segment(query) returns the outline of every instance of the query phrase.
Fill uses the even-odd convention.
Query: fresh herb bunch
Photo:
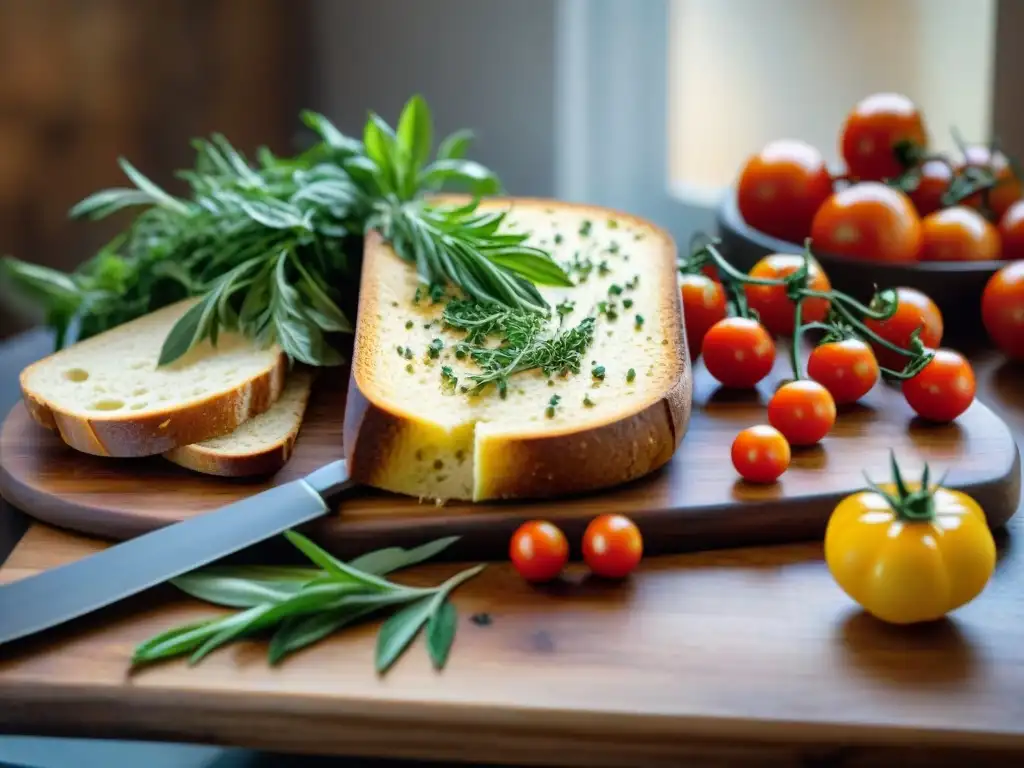
[[[576,327],[547,333],[548,322],[538,314],[470,301],[451,300],[444,308],[443,319],[447,326],[468,332],[455,348],[458,357],[470,357],[483,371],[468,377],[474,387],[466,387],[466,391],[480,393],[489,383],[495,385],[501,398],[506,396],[509,376],[538,368],[546,375],[578,373],[581,369],[585,353],[593,342],[596,320],[593,316],[585,317]],[[486,345],[487,337],[501,338],[499,346]]]
[[[46,309],[47,322],[56,330],[58,347],[65,345],[71,322],[79,320],[78,338],[85,338],[189,296],[202,297],[171,330],[161,350],[160,364],[170,364],[202,340],[216,341],[221,332],[236,331],[262,344],[278,343],[293,359],[313,365],[334,365],[343,361],[331,334],[351,332],[352,325],[341,307],[341,288],[355,279],[351,272],[367,232],[378,228],[400,256],[416,265],[421,283],[433,292],[451,285],[469,297],[531,312],[546,312],[547,306],[535,285],[572,285],[569,279],[547,252],[524,245],[527,234],[498,232],[505,214],[477,212],[479,196],[500,192],[500,182],[489,169],[464,158],[472,137],[466,132],[454,133],[441,142],[431,163],[432,129],[429,108],[418,95],[405,105],[395,130],[371,112],[360,141],[344,135],[322,115],[304,111],[301,119],[318,137],[317,143],[297,156],[281,158],[262,148],[253,164],[221,136],[195,141],[195,168],[178,174],[190,190],[182,199],[165,192],[123,159],[120,165],[134,186],[97,192],[71,209],[72,217],[100,219],[127,208],[142,207],[130,225],[94,258],[70,275],[13,259],[4,259],[7,275]],[[448,183],[467,188],[475,200],[462,207],[430,203],[424,196],[442,190]]]
[[[445,667],[456,633],[458,613],[448,597],[456,587],[484,570],[482,565],[462,571],[435,588],[422,588],[399,585],[382,577],[392,572],[424,561],[447,549],[458,537],[440,539],[411,550],[390,548],[369,553],[345,564],[299,534],[289,531],[284,534],[316,567],[268,566],[212,566],[176,579],[171,583],[191,596],[221,606],[244,610],[228,616],[181,626],[158,635],[138,645],[133,655],[133,664],[140,665],[189,654],[189,662],[194,665],[216,649],[238,639],[272,631],[268,653],[272,665],[294,652],[317,642],[350,624],[399,607],[381,626],[376,645],[376,669],[384,675],[425,627],[428,654],[437,670]]]

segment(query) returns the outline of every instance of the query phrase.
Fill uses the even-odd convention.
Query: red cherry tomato
[[[998,220],[1002,218],[1013,203],[1022,198],[1022,184],[1013,173],[1009,160],[1004,154],[998,151],[993,155],[990,148],[984,145],[974,145],[966,148],[964,161],[957,167],[960,172],[969,167],[983,168],[995,175],[996,184],[988,190],[988,205]],[[965,200],[964,204],[977,208],[981,207],[984,200],[984,193],[978,193]]]
[[[705,334],[702,353],[709,373],[724,386],[741,389],[753,387],[770,373],[775,361],[775,346],[771,337],[763,326],[750,319],[731,317],[718,322]]]
[[[897,309],[893,316],[883,321],[868,319],[864,322],[869,329],[885,340],[901,348],[907,348],[914,329],[921,328],[920,339],[926,348],[935,348],[940,344],[944,330],[943,318],[938,308],[930,298],[918,290],[907,287],[897,287]],[[890,370],[901,371],[906,365],[910,358],[873,342],[872,346],[878,362]]]
[[[1000,220],[998,228],[1002,244],[1002,258],[1009,260],[1024,259],[1024,199],[1014,203],[1010,206]]]
[[[797,380],[785,384],[776,391],[768,405],[768,417],[770,424],[781,432],[791,446],[809,446],[820,442],[828,433],[834,425],[837,413],[835,402],[826,388],[818,382],[809,380]]]
[[[791,460],[791,449],[783,434],[773,427],[766,425],[756,425],[743,430],[734,439],[731,450],[731,457],[734,467],[744,480],[754,483],[773,483],[787,470]]]
[[[876,93],[865,98],[856,104],[845,120],[841,134],[841,152],[850,174],[854,179],[878,181],[898,177],[905,169],[896,154],[896,146],[902,142],[909,142],[921,148],[927,145],[927,136],[921,115],[915,104],[906,96],[894,93]]]
[[[935,351],[935,356],[915,377],[903,381],[902,388],[905,399],[914,411],[924,419],[943,423],[952,421],[964,412],[974,400],[976,385],[973,369],[963,356],[952,350],[940,349]]]
[[[931,213],[922,220],[922,240],[921,261],[983,261],[1000,259],[1001,246],[1000,237],[996,227],[975,210],[965,206],[955,206]]]
[[[861,339],[848,339],[840,341],[827,342],[816,347],[810,354],[807,365],[808,376],[822,385],[828,390],[837,405],[854,403],[868,393],[878,381],[880,373],[878,363],[870,347]]]
[[[716,323],[727,316],[726,296],[722,285],[703,274],[683,274],[680,280],[680,286],[683,308],[683,318],[689,352],[692,361],[700,355],[705,334]]]
[[[639,529],[628,517],[616,514],[604,514],[591,521],[584,532],[582,547],[584,561],[595,575],[607,578],[624,578],[635,568],[642,558],[643,542]]]
[[[989,279],[982,297],[982,316],[984,325],[992,341],[1011,359],[1024,360],[1024,260],[1009,264],[998,271]]]
[[[869,261],[890,262],[912,262],[919,258],[922,238],[920,218],[906,194],[892,187],[876,182],[863,182],[834,193],[819,209],[812,224],[812,243],[817,252]]]
[[[920,178],[917,187],[908,194],[920,216],[923,217],[942,208],[942,197],[948,189],[953,178],[953,170],[949,164],[940,160],[928,160],[919,167]]]
[[[794,328],[794,303],[787,297],[785,286],[771,286],[747,284],[745,290],[749,306],[757,311],[760,321],[770,333],[777,335],[792,335]],[[749,273],[751,277],[767,279],[781,279],[797,271],[804,261],[802,256],[787,254],[771,254],[758,261]],[[828,313],[830,303],[828,299],[809,298],[802,301],[802,322],[823,321]],[[808,288],[819,291],[831,291],[831,284],[818,263],[812,260],[808,272]]]
[[[832,191],[832,180],[820,151],[805,142],[792,140],[781,140],[770,143],[759,153],[748,160],[740,175],[737,194],[739,211],[748,225],[767,234],[796,243],[801,243],[810,234],[810,226],[816,210]]]
[[[563,532],[553,524],[546,521],[534,520],[522,524],[512,536],[509,550],[512,563],[521,576],[528,581],[539,582],[552,580],[560,574],[568,559],[568,542]]]

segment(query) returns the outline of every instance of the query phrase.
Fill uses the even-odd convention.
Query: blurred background
[[[357,132],[371,107],[392,122],[408,96],[420,91],[432,107],[438,132],[471,126],[479,136],[474,157],[497,170],[511,194],[556,196],[617,206],[656,219],[682,239],[712,224],[711,212],[747,155],[779,135],[805,138],[835,160],[837,128],[853,102],[875,90],[901,90],[920,103],[937,146],[949,149],[953,124],[971,141],[997,134],[1012,155],[1024,150],[1024,55],[1018,42],[1024,32],[1024,2],[1015,0],[438,0],[0,0],[0,252],[71,270],[124,224],[123,218],[95,224],[68,221],[67,209],[90,192],[122,181],[115,159],[121,154],[159,183],[175,188],[172,172],[191,163],[190,138],[219,131],[247,152],[262,144],[284,153],[296,146],[299,109],[322,110],[344,130]],[[31,310],[4,294],[0,299],[0,337],[36,322]]]

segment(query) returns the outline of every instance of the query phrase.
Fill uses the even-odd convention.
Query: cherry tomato
[[[595,575],[607,578],[624,578],[640,563],[643,551],[643,541],[639,529],[628,517],[616,514],[604,514],[591,521],[584,532],[582,547],[584,561]]]
[[[771,286],[747,284],[745,288],[748,303],[758,314],[760,321],[770,333],[778,335],[791,335],[794,330],[794,303],[787,297],[785,286]],[[749,273],[751,277],[769,279],[781,279],[797,271],[804,261],[802,256],[787,254],[771,254],[758,261]],[[802,322],[823,321],[828,313],[830,303],[828,299],[808,298],[802,302]],[[817,261],[811,260],[808,271],[808,288],[819,291],[830,291],[832,286]]]
[[[975,395],[976,383],[973,369],[963,356],[952,350],[940,349],[935,351],[935,357],[913,378],[904,380],[902,387],[904,396],[910,406],[922,418],[937,422],[951,422],[970,407]]]
[[[966,167],[985,168],[995,175],[996,184],[988,190],[988,205],[995,215],[997,220],[1001,219],[1011,205],[1024,195],[1020,181],[1015,177],[1008,159],[1004,154],[998,151],[993,155],[990,148],[984,145],[973,145],[966,148],[964,162],[958,166],[958,171],[963,171]],[[981,207],[984,200],[984,193],[978,193],[965,200],[964,204],[977,208]]]
[[[743,430],[734,439],[731,450],[731,457],[734,467],[744,480],[754,483],[773,483],[787,470],[791,460],[791,448],[782,433],[772,426],[764,425],[756,425]]]
[[[906,194],[892,187],[876,182],[863,182],[834,193],[819,209],[812,224],[812,241],[817,252],[850,257],[868,261],[893,262],[911,262],[919,259],[922,236],[919,216]]]
[[[925,216],[938,210],[943,207],[942,198],[948,189],[953,178],[953,170],[949,164],[940,160],[928,160],[919,167],[920,178],[917,186],[913,191],[909,192],[909,196],[920,216]]]
[[[722,285],[703,274],[686,274],[681,276],[680,285],[683,307],[683,318],[689,352],[692,361],[700,355],[704,337],[710,327],[727,316],[726,297]]]
[[[827,342],[816,347],[810,354],[807,365],[808,376],[822,385],[828,390],[836,404],[848,404],[856,402],[870,391],[879,379],[880,371],[874,354],[866,343],[859,339],[847,339],[839,341]]]
[[[568,542],[563,532],[553,524],[546,521],[534,520],[522,524],[512,536],[509,549],[511,562],[522,577],[530,582],[539,582],[552,580],[560,574],[568,559]]]
[[[1024,360],[1024,261],[1009,264],[998,271],[989,279],[982,297],[982,316],[985,327],[992,341],[1011,359]]]
[[[768,375],[775,362],[775,346],[771,337],[763,326],[751,319],[732,317],[717,322],[705,335],[702,352],[708,372],[724,386],[734,388],[751,388]]]
[[[768,418],[771,425],[780,431],[791,446],[807,446],[816,444],[828,434],[835,422],[837,413],[835,402],[827,389],[818,382],[810,380],[797,380],[785,384],[775,392],[768,405]]]
[[[922,220],[922,240],[921,261],[983,261],[1000,259],[1001,245],[999,233],[995,226],[974,209],[964,206],[955,206],[931,213]]]
[[[901,348],[908,348],[911,335],[915,329],[921,328],[920,339],[926,348],[936,348],[941,341],[944,330],[943,318],[938,308],[930,298],[918,290],[907,287],[897,287],[897,309],[893,316],[883,321],[868,319],[864,322],[869,329],[885,340]],[[901,371],[910,358],[874,343],[872,345],[878,362],[890,370]]]
[[[894,93],[876,93],[865,98],[856,104],[847,117],[841,132],[841,152],[850,174],[854,179],[877,181],[898,177],[905,169],[897,156],[895,149],[900,142],[909,142],[921,148],[927,145],[927,136],[921,115],[916,105],[906,96]]]
[[[1002,258],[1009,260],[1024,259],[1024,200],[1013,203],[1000,220],[998,228],[1002,244]]]
[[[791,242],[800,243],[809,235],[812,220],[817,209],[832,192],[832,180],[821,153],[806,142],[791,140],[779,140],[769,144],[759,153],[748,160],[740,175],[737,194],[739,211],[747,224],[765,233]]]

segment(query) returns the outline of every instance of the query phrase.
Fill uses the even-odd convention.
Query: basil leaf
[[[455,637],[457,625],[457,611],[453,603],[446,600],[430,617],[427,624],[426,639],[428,652],[435,669],[442,670],[445,666]]]

